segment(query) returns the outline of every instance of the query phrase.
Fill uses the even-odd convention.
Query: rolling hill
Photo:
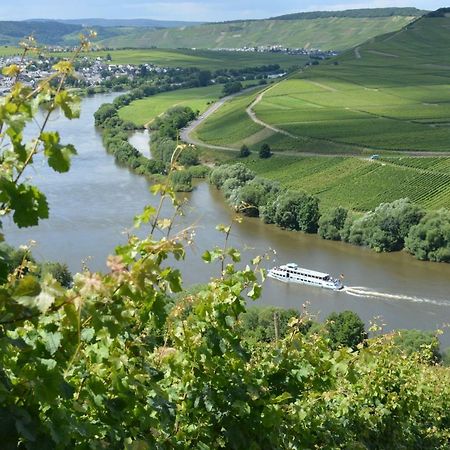
[[[353,10],[344,12],[322,13],[311,13],[297,15],[300,19],[283,16],[276,18],[264,20],[252,20],[205,24],[199,26],[175,28],[160,30],[137,30],[100,41],[103,45],[116,48],[123,47],[148,47],[155,46],[161,48],[238,48],[246,46],[269,45],[279,45],[297,48],[319,48],[323,50],[344,50],[367,40],[379,34],[398,30],[421,15],[422,11],[409,8],[398,8],[394,10],[387,8],[383,14],[383,9],[377,11],[376,15],[370,10]]]
[[[257,173],[276,180],[287,186],[305,190],[318,196],[326,207],[339,204],[361,211],[370,209],[382,202],[407,196],[430,210],[450,206],[450,53],[450,9],[428,14],[399,30],[373,38],[333,59],[311,67],[267,89],[261,94],[249,94],[225,104],[195,131],[195,138],[208,144],[238,148],[244,143],[256,152],[264,142],[270,144],[273,150],[283,152],[286,156],[275,155],[269,160],[254,158],[246,161]],[[255,124],[245,112],[250,104],[260,122]],[[378,159],[372,160],[367,156],[379,153]],[[311,152],[325,157],[311,156]]]
[[[33,34],[42,45],[77,44],[80,31],[87,27],[96,29],[98,36],[97,42],[101,46],[117,48],[198,48],[202,49],[237,48],[247,46],[280,45],[287,47],[319,48],[323,50],[345,50],[379,34],[398,30],[422,15],[423,11],[413,8],[382,8],[379,9],[300,13],[277,17],[272,19],[236,21],[220,23],[199,24],[194,22],[156,21],[148,19],[133,19],[113,20],[92,18],[65,20],[60,21],[36,19],[20,22],[0,21],[0,45],[15,45],[26,36]]]
[[[399,31],[376,37],[334,59],[300,73],[296,77],[281,83],[266,93],[261,102],[253,108],[259,119],[304,140],[309,140],[308,150],[314,147],[314,141],[329,142],[342,147],[353,146],[356,153],[366,150],[374,152],[385,151],[443,152],[450,151],[450,89],[449,85],[450,65],[450,16],[435,17],[430,15],[413,22]],[[302,144],[298,143],[297,148],[302,149]]]

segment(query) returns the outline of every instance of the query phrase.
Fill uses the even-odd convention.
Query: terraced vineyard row
[[[250,159],[245,163],[262,176],[276,180],[287,187],[304,190],[319,197],[323,208],[327,208],[339,205],[358,211],[366,211],[372,209],[382,202],[389,202],[402,197],[407,197],[428,209],[434,209],[442,207],[450,208],[450,173],[433,172],[402,165],[387,164],[382,161],[378,162],[356,158],[336,157],[321,158],[315,157],[291,157],[278,155],[268,160]]]
[[[435,158],[431,157],[425,158],[403,157],[383,157],[382,160],[392,164],[414,168],[423,170],[427,170],[440,173],[450,174],[450,158],[444,157],[437,157]]]
[[[263,100],[255,107],[255,112],[260,119],[269,124],[287,131],[296,136],[313,139],[325,139],[339,145],[356,146],[354,154],[369,149],[380,151],[421,151],[450,152],[450,88],[448,82],[450,59],[448,50],[450,17],[437,18],[423,18],[399,33],[380,36],[361,45],[357,51],[349,50],[335,59],[306,70],[296,76],[282,82],[265,93]],[[300,141],[297,150],[301,152],[307,151]]]

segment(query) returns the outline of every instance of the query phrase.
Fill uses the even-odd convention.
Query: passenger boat
[[[289,282],[321,287],[334,290],[340,290],[345,288],[340,279],[332,278],[329,274],[301,268],[295,263],[289,263],[284,265],[270,269],[267,275],[271,278],[285,282]]]

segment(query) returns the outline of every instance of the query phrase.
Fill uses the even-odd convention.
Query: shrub
[[[248,157],[251,153],[250,150],[247,145],[243,144],[240,149],[239,156],[239,157],[244,158]]]
[[[259,157],[263,159],[271,158],[272,154],[270,146],[266,143],[264,143],[261,147],[259,151]]]
[[[338,207],[331,209],[325,214],[320,217],[319,224],[318,233],[322,238],[330,240],[341,240],[341,232],[344,227],[348,214],[348,210],[342,207]]]

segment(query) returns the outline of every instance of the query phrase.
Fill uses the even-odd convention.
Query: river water
[[[244,218],[242,223],[232,225],[231,244],[242,249],[244,262],[255,255],[275,249],[267,266],[294,261],[305,267],[330,273],[334,275],[344,274],[345,292],[335,292],[306,286],[285,284],[270,279],[265,282],[263,296],[258,304],[297,308],[306,303],[308,311],[322,318],[334,311],[353,310],[368,323],[375,318],[387,330],[399,328],[437,329],[450,324],[450,265],[420,262],[405,253],[379,254],[363,248],[323,240],[317,237],[283,230],[263,223],[257,219]],[[94,128],[93,114],[103,102],[111,102],[115,95],[107,94],[83,99],[81,119],[72,122],[56,116],[49,126],[60,131],[63,142],[74,143],[78,151],[69,174],[56,174],[38,160],[33,171],[28,174],[47,196],[50,207],[50,218],[37,227],[19,230],[10,223],[5,223],[5,233],[8,242],[14,245],[24,244],[33,238],[37,243],[32,253],[39,259],[65,261],[72,271],[79,271],[83,262],[93,270],[104,270],[107,255],[113,252],[115,246],[125,241],[127,231],[131,229],[133,217],[141,211],[144,205],[158,202],[149,192],[149,185],[145,178],[133,174],[125,168],[118,166],[104,150],[99,132]],[[187,261],[180,266],[184,275],[185,284],[200,283],[219,273],[219,267],[204,264],[200,257],[204,250],[223,243],[223,236],[214,229],[220,223],[229,224],[235,214],[224,203],[220,192],[206,183],[199,183],[193,193],[182,195],[189,201],[184,208],[185,215],[179,220],[179,227],[196,225],[195,245],[187,251]],[[139,132],[129,140],[143,152],[148,151],[148,135]],[[441,338],[444,345],[450,345],[450,329]]]

